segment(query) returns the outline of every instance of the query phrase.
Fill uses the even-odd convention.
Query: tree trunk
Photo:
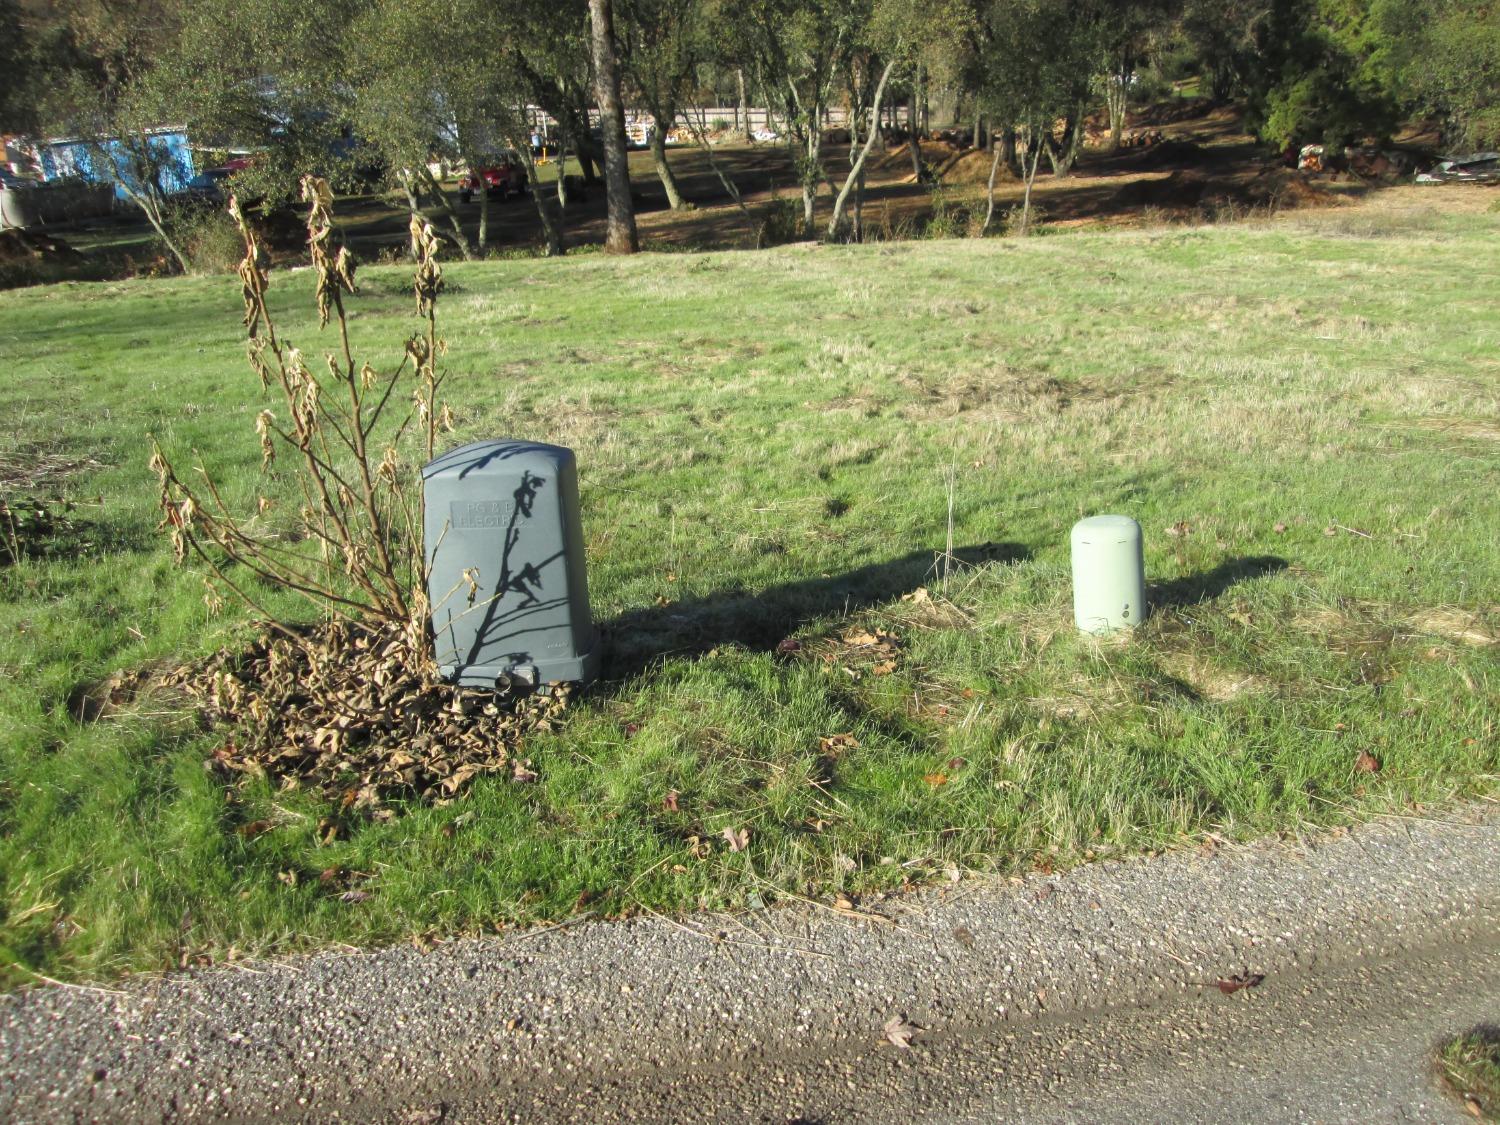
[[[1219,60],[1212,66],[1211,91],[1211,97],[1214,104],[1218,105],[1227,102],[1233,93],[1237,81],[1233,65]]]
[[[639,243],[631,197],[623,108],[612,21],[612,0],[589,0],[592,54],[595,73],[595,89],[602,120],[607,206],[607,229],[605,247],[606,253],[625,254],[638,252]]]
[[[920,183],[923,169],[919,137],[917,127],[918,122],[916,84],[914,79],[913,86],[908,101],[908,147],[910,152],[913,169],[914,181]]]
[[[995,187],[1004,147],[992,145],[993,155],[988,181],[987,194],[987,206],[984,220],[980,232],[981,237],[990,229],[995,207]]]
[[[853,237],[856,242],[863,242],[863,211],[865,195],[866,179],[865,167],[861,166],[858,171],[854,196],[853,225]]]
[[[735,129],[748,139],[750,131],[748,112],[748,107],[746,103],[745,84],[743,68],[737,66],[736,71],[738,98],[736,106]]]
[[[684,210],[688,205],[682,196],[674,173],[667,159],[664,130],[661,117],[654,114],[655,122],[650,141],[650,148],[658,177],[665,191],[670,209],[674,211]]]
[[[921,64],[917,66],[917,82],[919,93],[920,119],[920,129],[923,136],[930,135],[930,83]]]
[[[426,217],[421,207],[418,195],[409,175],[404,170],[397,173],[398,180],[406,196],[410,215],[426,221]]]
[[[561,256],[565,252],[562,223],[562,200],[558,201],[556,215],[552,210],[553,202],[540,187],[537,178],[537,167],[529,145],[529,137],[511,137],[506,138],[509,144],[519,152],[527,172],[532,196],[543,231],[546,256],[550,257]],[[559,191],[562,192],[563,167],[559,164]],[[523,145],[517,141],[528,142]]]
[[[689,108],[685,115],[699,145],[703,149],[710,167],[718,178],[725,190],[746,218],[753,221],[753,217],[746,206],[739,191],[732,178],[727,175],[715,157],[712,145],[707,137],[704,125],[704,115],[701,108],[696,109],[698,119],[694,119],[694,108]]]
[[[464,231],[461,219],[451,201],[425,164],[422,163],[420,175],[429,195],[442,211],[448,221],[451,239],[458,248],[465,261],[475,258],[473,247]],[[480,191],[485,191],[486,187],[481,176]]]
[[[159,199],[153,196],[149,189],[145,192],[136,192],[119,180],[121,187],[143,213],[163,245],[176,261],[184,274],[191,273],[191,265],[185,253],[167,233],[164,212]]]
[[[1008,168],[1015,170],[1017,165],[1017,136],[1015,128],[1011,126],[1003,130],[1001,134],[1001,142],[1002,158]]]
[[[1109,149],[1113,151],[1119,150],[1126,119],[1130,80],[1133,75],[1133,64],[1125,59],[1117,71],[1106,80],[1106,100],[1110,126]]]
[[[976,113],[974,120],[973,129],[972,146],[977,149],[983,147],[989,147],[982,143],[985,139],[983,131],[983,123],[981,115]]]
[[[1059,142],[1054,142],[1049,129],[1043,133],[1044,144],[1055,176],[1064,176],[1070,174],[1076,160],[1081,143],[1083,120],[1083,110],[1081,106],[1072,112],[1065,121],[1063,139]]]
[[[816,127],[817,113],[811,115],[813,125],[808,131],[806,139],[806,149],[802,174],[802,187],[804,214],[804,233],[811,234],[814,228],[815,212],[815,197],[819,180],[821,147],[821,131]]]
[[[597,185],[600,180],[600,168],[602,161],[597,147],[590,132],[585,131],[575,142],[576,153],[584,183],[589,186]]]
[[[485,185],[481,183],[481,189],[479,193],[479,201],[480,207],[477,237],[477,247],[479,255],[483,256],[486,249],[488,230],[489,194]],[[471,169],[477,165],[470,164]]]
[[[835,198],[832,215],[827,230],[828,237],[832,239],[840,236],[845,205],[851,192],[860,179],[873,142],[874,132],[873,128],[867,136],[866,140],[842,188]],[[896,65],[896,59],[892,58],[883,71],[873,96],[872,121],[878,121],[880,106],[887,82]]]
[[[1033,129],[1029,144],[1031,148],[1031,167],[1027,176],[1023,200],[1023,211],[1020,229],[1020,234],[1029,235],[1031,228],[1031,207],[1030,203],[1032,190],[1044,144],[1044,135],[1041,129]]]
[[[557,170],[556,193],[557,201],[560,212],[565,211],[568,202],[566,180],[566,157],[569,135],[566,125],[563,120],[559,120],[557,156],[556,161]],[[533,193],[538,190],[539,185],[533,182]]]

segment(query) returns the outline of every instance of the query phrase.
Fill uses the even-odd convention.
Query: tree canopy
[[[524,148],[537,110],[554,119],[591,182],[602,165],[596,74],[601,59],[618,63],[616,83],[627,109],[650,115],[655,167],[673,207],[688,205],[665,157],[664,135],[688,108],[728,94],[768,109],[794,155],[804,229],[813,229],[815,198],[828,175],[821,155],[831,110],[843,110],[858,149],[894,103],[905,103],[908,128],[936,92],[985,144],[999,134],[1011,160],[1018,136],[1065,173],[1079,146],[1086,117],[1105,108],[1117,143],[1128,102],[1144,79],[1196,73],[1204,95],[1243,99],[1251,127],[1270,144],[1380,142],[1412,114],[1434,118],[1452,146],[1500,146],[1500,8],[1485,0],[760,0],[614,0],[605,42],[592,35],[589,0],[323,0],[0,0],[0,14],[14,33],[0,41],[0,130],[118,140],[150,180],[152,127],[186,126],[197,145],[254,151],[258,157],[237,177],[258,199],[286,198],[300,175],[312,172],[339,184],[379,173],[469,252],[461,225],[443,218],[446,196],[424,169],[435,159],[473,166],[501,147]],[[835,233],[862,168],[857,150],[828,228]],[[538,202],[554,250],[562,246],[560,206]],[[146,189],[138,201],[150,214],[164,205]]]

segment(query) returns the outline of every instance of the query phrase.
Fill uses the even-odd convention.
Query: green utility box
[[[1117,515],[1100,515],[1081,520],[1072,528],[1071,545],[1075,622],[1080,630],[1093,634],[1104,634],[1140,624],[1147,616],[1141,527],[1133,518]]]
[[[504,686],[516,680],[531,684],[592,680],[598,672],[599,642],[590,614],[575,460],[571,449],[527,441],[485,440],[454,449],[424,466],[424,533],[436,658],[443,677],[465,686]]]

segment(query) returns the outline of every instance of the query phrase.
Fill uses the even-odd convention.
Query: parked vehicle
[[[213,168],[199,173],[190,179],[183,190],[183,194],[198,202],[218,204],[227,200],[227,182],[232,173],[228,168]]]
[[[221,166],[203,170],[189,180],[181,192],[191,201],[219,205],[227,202],[230,188],[229,181],[232,176],[250,166],[250,159],[245,157],[235,157]]]
[[[1493,183],[1500,182],[1500,152],[1483,152],[1466,155],[1444,158],[1434,169],[1416,176],[1416,182],[1424,184],[1454,182]]]
[[[519,154],[512,150],[505,150],[497,154],[494,161],[476,171],[467,172],[459,181],[459,195],[462,203],[470,203],[482,185],[488,197],[506,199],[524,193],[528,188],[527,173]]]

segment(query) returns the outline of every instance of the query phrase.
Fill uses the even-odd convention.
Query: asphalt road
[[[129,982],[116,992],[41,987],[0,1000],[0,1118],[10,1121],[306,1120],[463,1121],[1203,1121],[1414,1122],[1473,1121],[1435,1087],[1430,1052],[1440,1037],[1500,1019],[1500,819],[1490,804],[1433,819],[1391,818],[1336,836],[1118,862],[1019,883],[972,880],[904,899],[859,905],[880,918],[852,918],[813,904],[728,917],[584,924],[508,938],[458,942],[425,954],[408,947]],[[896,1016],[920,1027],[906,1051],[886,1041],[881,1028]],[[1226,995],[1216,982],[1258,974],[1260,983]]]

